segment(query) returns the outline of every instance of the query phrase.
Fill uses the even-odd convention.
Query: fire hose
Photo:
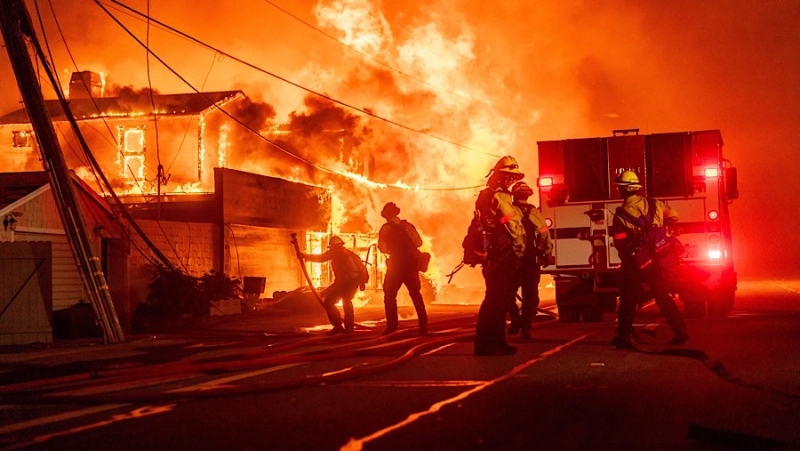
[[[305,278],[307,282],[308,287],[315,297],[319,303],[323,308],[325,307],[324,302],[314,286],[306,267],[304,260],[301,255],[302,255],[297,238],[297,233],[291,233],[291,242],[294,246],[298,260],[300,264]]]
[[[425,349],[459,341],[467,340],[474,336],[474,332],[447,334],[439,338],[418,338],[399,358],[340,373],[320,375],[309,375],[291,379],[251,384],[243,386],[220,387],[214,390],[199,390],[191,392],[150,392],[126,394],[122,393],[111,393],[87,395],[71,394],[59,394],[37,391],[26,393],[15,390],[1,396],[3,402],[19,404],[102,404],[122,402],[159,402],[186,399],[211,398],[240,394],[254,393],[321,384],[354,378],[381,371],[402,364]],[[207,371],[234,371],[288,363],[309,362],[385,352],[389,348],[405,347],[405,343],[401,341],[388,346],[384,345],[373,349],[364,348],[364,343],[356,343],[333,349],[326,353],[315,350],[304,353],[269,357],[247,362],[231,361],[192,365],[179,372],[185,374],[188,368],[190,372],[199,373]],[[130,378],[115,378],[107,381],[119,383]],[[160,372],[160,376],[176,373],[174,369]],[[381,337],[370,342],[386,342],[388,337]],[[149,378],[155,376],[148,372]]]

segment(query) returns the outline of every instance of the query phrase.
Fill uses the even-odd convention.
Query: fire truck
[[[672,273],[671,294],[682,302],[687,317],[726,316],[733,308],[737,279],[734,269],[729,204],[738,197],[736,168],[722,155],[723,141],[719,130],[647,134],[639,134],[639,129],[613,130],[613,136],[538,142],[539,174],[537,181],[541,209],[554,242],[553,263],[542,271],[553,276],[560,319],[564,321],[601,321],[604,312],[615,312],[619,292],[620,260],[609,230],[617,208],[623,202],[613,180],[626,169],[636,172],[643,186],[640,194],[662,200],[678,213],[680,220],[669,228],[670,233],[678,238],[684,246],[680,267]]]

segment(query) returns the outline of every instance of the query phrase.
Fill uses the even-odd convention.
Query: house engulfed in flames
[[[84,138],[107,178],[119,193],[137,192],[154,193],[158,191],[159,176],[163,191],[199,190],[213,186],[213,167],[228,167],[229,135],[231,127],[222,109],[245,98],[241,91],[230,91],[166,95],[151,93],[146,89],[137,92],[129,88],[119,88],[113,97],[104,97],[100,75],[90,72],[73,73],[69,88],[69,108]],[[21,109],[0,118],[0,166],[10,172],[40,170],[39,154],[26,109]],[[47,103],[68,167],[76,170],[89,184],[96,183],[92,177],[82,173],[89,165],[85,157],[77,149],[81,147],[58,100],[48,100]]]
[[[229,112],[248,101],[242,91],[230,91],[165,95],[123,88],[110,97],[104,97],[102,80],[98,74],[81,72],[73,74],[69,89],[69,108],[85,141],[109,182],[134,217],[154,226],[146,227],[151,240],[178,267],[197,277],[213,269],[243,279],[248,277],[265,278],[264,293],[295,289],[305,283],[289,239],[290,233],[297,233],[306,251],[318,253],[325,250],[331,231],[331,192],[327,188],[229,169],[240,165],[242,157],[236,143],[247,142],[243,135],[252,135],[237,124]],[[22,109],[0,117],[0,166],[4,172],[42,171],[38,145],[26,111]],[[99,193],[105,193],[92,172],[64,111],[58,101],[48,99],[47,103],[68,167]],[[370,263],[372,288],[377,290],[382,282],[384,260],[375,249],[374,233],[339,233],[352,248]],[[146,258],[138,260],[129,258],[130,303],[141,302],[146,294],[142,287],[149,277]],[[328,265],[309,264],[308,269],[316,286],[327,285],[333,280]],[[132,245],[129,254],[140,252],[140,246]],[[212,268],[201,266],[212,261]]]

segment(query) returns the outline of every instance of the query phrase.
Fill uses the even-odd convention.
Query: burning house
[[[69,86],[69,108],[91,153],[129,214],[152,243],[177,267],[196,278],[210,271],[222,272],[245,281],[249,278],[261,279],[263,293],[296,289],[306,283],[289,240],[290,233],[297,233],[306,251],[316,253],[323,251],[332,232],[340,236],[367,261],[372,274],[369,287],[377,293],[381,288],[385,260],[375,247],[377,225],[367,224],[365,201],[356,194],[348,205],[336,197],[330,178],[336,178],[336,185],[357,194],[358,174],[321,176],[311,161],[315,151],[304,146],[309,141],[298,140],[317,120],[324,129],[315,142],[321,147],[334,147],[338,158],[348,161],[344,166],[362,172],[371,170],[368,156],[358,154],[340,124],[355,121],[321,105],[315,105],[323,118],[295,115],[292,124],[280,126],[270,123],[275,114],[268,105],[251,101],[240,91],[164,95],[146,90],[136,91],[127,87],[106,90],[100,76],[90,72],[74,73]],[[148,285],[152,278],[152,256],[128,224],[122,226],[120,247],[125,254],[123,294],[113,296],[124,325],[128,326],[136,305],[146,298]],[[38,144],[25,109],[0,117],[0,164],[7,172],[41,171]],[[81,186],[93,188],[98,200],[107,192],[92,171],[60,102],[46,100],[67,164],[81,179]],[[328,264],[307,264],[314,285],[325,286],[333,280]],[[265,146],[282,148],[270,158],[270,169],[250,163]],[[53,309],[65,308],[84,299],[78,287],[73,294],[52,304]],[[54,211],[42,211],[51,220],[59,221]],[[114,205],[117,218],[122,207]],[[76,271],[72,281],[79,281]]]
[[[245,99],[242,91],[233,91],[164,95],[144,89],[137,91],[131,88],[117,88],[109,92],[102,91],[99,74],[82,72],[72,75],[69,91],[69,108],[77,123],[81,133],[103,171],[117,192],[156,192],[160,189],[171,191],[184,189],[195,190],[199,187],[213,185],[213,167],[227,167],[228,135],[231,129],[222,108]],[[8,171],[41,170],[39,155],[28,115],[24,108],[0,117],[0,165]],[[79,152],[80,144],[59,101],[50,100],[46,102],[68,166],[101,191],[90,175],[81,173],[88,167],[87,157]]]

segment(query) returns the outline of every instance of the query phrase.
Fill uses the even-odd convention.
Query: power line
[[[431,134],[426,132],[378,115],[368,110],[344,102],[301,85],[286,78],[278,75],[266,70],[204,42],[153,18],[150,18],[151,21],[202,46],[219,53],[259,72],[277,79],[309,93],[328,100],[334,103],[359,112],[366,115],[393,125],[442,141],[460,148],[493,157],[499,157],[500,155],[478,150],[439,136]],[[117,0],[110,0],[114,3],[142,17],[147,16],[128,6],[121,3]],[[102,4],[100,0],[93,0],[122,27],[126,29]],[[135,39],[141,44],[141,42],[137,37]]]
[[[277,143],[267,138],[239,120],[226,110],[212,101],[200,91],[168,64],[159,56],[149,48],[123,24],[112,14],[106,8],[99,0],[95,0],[95,3],[113,20],[141,46],[144,48],[166,68],[215,108],[219,110],[229,118],[277,149],[294,158],[318,170],[358,181],[358,178],[349,176],[340,172],[319,165],[304,158],[282,147]],[[419,190],[430,191],[457,190],[471,190],[477,188],[476,186],[445,189],[437,188],[415,188]],[[396,184],[392,185],[388,184],[380,184],[372,182],[377,185],[381,185],[385,187],[390,187],[406,189]],[[229,56],[227,53],[201,43],[199,43],[224,55]],[[326,96],[321,96],[336,103],[341,103]],[[294,83],[287,80],[288,83],[294,84]],[[154,18],[154,22],[159,23]],[[248,63],[243,63],[254,67]]]
[[[135,229],[141,238],[148,246],[155,255],[163,262],[166,267],[176,270],[174,266],[163,254],[149,239],[143,232],[136,222],[130,215],[126,207],[116,195],[113,189],[102,171],[99,164],[91,152],[88,145],[85,140],[74,116],[71,111],[69,104],[63,92],[55,75],[55,70],[51,67],[41,46],[38,39],[32,31],[29,38],[33,45],[36,54],[38,58],[42,63],[43,68],[57,96],[62,109],[85,155],[90,160],[90,165],[96,177],[100,177],[103,183],[108,189],[112,197],[118,205],[122,214],[128,219],[128,223]]]
[[[81,72],[75,60],[65,37],[51,0],[48,0],[49,7],[58,31],[67,53],[76,71]],[[124,160],[121,149],[120,149],[113,132],[105,118],[101,115],[100,117],[108,132],[113,142],[108,141],[117,149],[124,164]],[[47,36],[38,7],[38,3],[36,1],[37,11],[42,29],[42,34],[48,47],[48,53],[50,53],[50,59],[54,65],[55,60],[50,52]],[[136,185],[143,191],[141,183],[128,165],[128,169]],[[61,93],[61,84],[57,76],[57,71],[53,67],[53,73],[58,85],[53,88]],[[101,190],[103,190],[103,184],[98,180],[98,176],[93,167],[89,165],[90,170],[92,171],[96,181]],[[91,87],[87,85],[86,81],[83,77],[79,77],[84,88],[87,92],[91,93]],[[96,110],[101,111],[95,100],[94,96],[90,94],[89,97]]]

